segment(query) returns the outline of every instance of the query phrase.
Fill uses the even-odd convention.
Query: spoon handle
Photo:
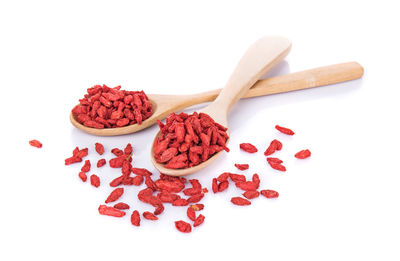
[[[344,82],[360,78],[363,76],[364,69],[358,62],[348,62],[347,63],[343,63],[320,67],[298,72],[272,77],[257,81],[243,96],[242,98],[247,98],[263,96],[280,93],[306,89]],[[213,101],[223,89],[216,89],[214,90],[192,95],[192,105]]]
[[[223,88],[213,104],[209,106],[209,111],[219,112],[219,114],[225,113],[225,115],[229,112],[232,107],[250,88],[259,79],[270,69],[282,60],[290,50],[291,46],[291,42],[286,38],[275,36],[271,36],[267,37],[264,37],[255,42],[252,46],[251,45],[239,62],[224,88]]]

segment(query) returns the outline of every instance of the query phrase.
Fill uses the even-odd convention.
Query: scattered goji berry
[[[240,149],[241,149],[246,152],[250,153],[254,153],[258,151],[258,149],[253,145],[249,143],[241,143],[240,145]]]
[[[245,176],[240,174],[236,174],[230,173],[229,175],[232,181],[236,183],[237,182],[244,182],[246,181],[246,177]]]
[[[131,144],[129,142],[124,149],[124,154],[127,155],[131,154],[133,152],[133,148]]]
[[[267,162],[271,164],[280,164],[284,162],[278,158],[271,157],[267,157]]]
[[[205,218],[205,216],[201,214],[194,220],[193,227],[196,227],[200,225],[204,222]]]
[[[273,169],[284,172],[285,170],[286,172],[286,167],[284,165],[280,164],[273,163],[269,162],[269,164]]]
[[[148,176],[146,175],[151,176],[152,174],[152,173],[146,169],[142,168],[133,168],[131,169],[132,173],[133,173],[137,175]]]
[[[178,199],[174,201],[173,201],[172,205],[175,206],[187,206],[189,202],[185,199],[181,198]]]
[[[249,181],[245,181],[247,182],[237,182],[235,183],[236,187],[237,187],[245,191],[252,191],[257,190],[257,184],[253,183],[255,182]]]
[[[197,203],[199,204],[194,204],[190,206],[192,208],[196,211],[203,210],[204,208],[204,204],[201,204]]]
[[[90,160],[85,160],[85,162],[81,169],[82,172],[86,172],[85,173],[90,171],[91,165]]]
[[[87,178],[87,177],[86,173],[81,171],[80,173],[79,171],[79,178],[84,182],[86,182]]]
[[[175,221],[175,227],[181,232],[186,233],[190,233],[191,231],[191,225],[188,223],[184,221],[180,220],[181,221]]]
[[[113,207],[117,209],[124,210],[124,209],[128,209],[131,207],[127,204],[122,202],[115,204]]]
[[[112,187],[116,187],[122,184],[122,182],[124,178],[124,176],[119,176],[121,177],[118,177],[111,181],[109,185]]]
[[[38,148],[42,148],[42,143],[40,141],[36,140],[30,140],[29,143],[31,146]]]
[[[101,155],[104,153],[104,146],[100,143],[95,143],[95,149],[98,154]]]
[[[231,197],[231,202],[236,205],[242,206],[246,205],[250,205],[252,203],[248,200],[240,197],[233,197],[232,199]]]
[[[261,192],[260,190],[261,194],[267,198],[275,198],[279,197],[279,193],[277,191],[271,190],[261,190]]]
[[[106,160],[104,159],[100,159],[99,161],[98,159],[97,166],[99,168],[105,165],[106,164]]]
[[[218,182],[222,182],[227,181],[230,175],[230,173],[226,172],[225,172],[221,174],[216,178]]]
[[[152,221],[158,220],[158,217],[153,214],[153,213],[146,211],[147,212],[143,212],[142,214],[144,218],[150,220],[154,220]]]
[[[136,210],[134,210],[131,215],[131,221],[132,225],[136,226],[140,226],[140,215],[138,211]]]
[[[307,158],[311,156],[311,154],[310,150],[306,149],[307,150],[302,150],[296,153],[295,156],[295,157],[299,159],[303,159]]]
[[[98,187],[100,186],[100,179],[97,175],[93,174],[90,176],[90,180],[91,184],[92,185],[97,188]]]
[[[105,203],[113,202],[117,200],[121,197],[124,192],[124,188],[117,188],[113,190],[110,194],[105,201]]]
[[[122,217],[126,214],[125,212],[120,210],[113,207],[111,207],[104,205],[100,205],[98,209],[99,213],[102,215],[106,215],[116,217]]]
[[[187,215],[190,220],[195,221],[196,219],[196,214],[194,209],[191,207],[191,206],[187,208]]]
[[[196,203],[200,201],[204,196],[204,194],[202,193],[200,194],[194,195],[188,198],[187,201],[189,203]]]
[[[282,127],[278,125],[276,125],[275,128],[282,133],[289,135],[294,135],[295,133],[290,129],[283,127]]]
[[[212,189],[213,193],[217,193],[218,191],[218,186],[217,179],[215,178],[213,178],[212,183]]]
[[[268,156],[272,154],[276,151],[278,150],[278,151],[282,149],[282,143],[279,141],[275,139],[272,141],[271,142],[269,146],[264,153],[265,156]]]
[[[235,164],[235,167],[239,169],[240,170],[247,170],[249,168],[249,164]]]
[[[243,194],[244,197],[248,199],[252,199],[258,197],[259,197],[260,193],[261,192],[254,190],[256,191],[245,191]]]
[[[220,182],[220,184],[218,186],[218,192],[221,192],[225,190],[229,187],[229,182],[227,181],[222,181],[224,182]]]

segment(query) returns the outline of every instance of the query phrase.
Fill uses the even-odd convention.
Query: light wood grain
[[[242,98],[248,98],[301,90],[333,84],[361,78],[364,71],[362,66],[356,62],[348,62],[346,63],[336,64],[283,75],[260,80],[254,84],[250,90],[248,90]],[[161,120],[171,113],[180,111],[188,107],[206,102],[214,101],[222,89],[218,89],[191,95],[171,95],[147,94],[153,106],[154,114],[140,125],[137,124],[119,128],[105,129],[96,129],[87,127],[76,121],[71,112],[70,119],[73,125],[79,129],[93,135],[102,136],[111,136],[129,134],[142,130],[155,124],[157,120]]]
[[[264,37],[255,42],[245,53],[232,74],[224,88],[220,92],[215,101],[200,111],[210,115],[215,121],[228,128],[228,122],[227,117],[228,113],[233,106],[250,88],[258,79],[274,66],[284,59],[290,50],[291,46],[291,42],[285,38],[277,36]],[[174,176],[182,176],[191,174],[209,166],[223,151],[215,154],[206,161],[199,164],[193,167],[182,169],[169,169],[164,167],[164,165],[157,162],[154,157],[153,147],[154,141],[153,142],[151,152],[151,157],[153,165],[162,173]],[[159,131],[155,138],[161,135]],[[227,143],[230,142],[228,138]]]

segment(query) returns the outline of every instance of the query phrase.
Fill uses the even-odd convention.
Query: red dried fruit
[[[189,206],[194,209],[196,211],[203,210],[204,209],[204,205],[202,204],[198,204],[200,203]]]
[[[139,176],[134,177],[132,180],[132,185],[139,186],[142,184],[144,179],[143,176],[137,175]]]
[[[151,172],[146,169],[142,168],[133,168],[131,169],[132,173],[133,173],[137,175],[138,175],[147,176],[145,175],[151,176],[152,174]]]
[[[222,182],[227,181],[230,175],[230,173],[226,172],[225,172],[221,174],[216,178],[218,180],[216,181]]]
[[[87,156],[88,154],[88,148],[86,148],[79,150],[78,148],[77,152],[75,148],[75,151],[74,149],[73,156],[80,158],[83,158]]]
[[[79,172],[79,178],[84,182],[86,182],[87,178],[87,176],[85,172]]]
[[[246,152],[250,153],[254,153],[258,151],[258,149],[253,145],[249,143],[241,143],[240,145],[240,149],[241,149]]]
[[[92,185],[97,188],[98,187],[100,186],[100,179],[97,175],[93,174],[90,176],[90,180],[91,184]]]
[[[123,163],[126,159],[126,156],[125,155],[121,155],[121,156],[116,157],[118,158],[113,158],[109,160],[109,166],[113,168],[121,168],[123,164]]]
[[[81,169],[82,172],[86,172],[85,173],[90,171],[91,165],[91,164],[89,160],[85,160],[85,162]]]
[[[163,180],[160,179],[154,182],[157,188],[173,193],[179,193],[183,188],[184,190],[185,185],[180,182],[176,180],[175,181]]]
[[[257,184],[256,184],[251,181],[248,181],[244,182],[237,182],[235,183],[236,187],[237,187],[245,191],[252,191],[257,190],[258,187]]]
[[[65,165],[68,165],[79,162],[82,162],[82,158],[76,157],[77,156],[72,156],[72,157],[65,159]]]
[[[221,192],[225,190],[229,187],[229,183],[228,181],[225,181],[221,182],[218,186],[218,192]]]
[[[246,177],[245,176],[240,174],[236,174],[230,173],[229,175],[232,181],[236,183],[237,182],[244,182],[246,181]]]
[[[113,207],[117,209],[124,210],[124,209],[128,209],[131,207],[127,204],[122,202],[115,204]]]
[[[203,193],[208,193],[208,190],[205,186],[202,190]]]
[[[129,143],[128,143],[125,148],[124,150],[124,154],[126,155],[130,155],[133,151],[133,148],[131,144]]]
[[[273,169],[284,172],[285,170],[286,172],[286,167],[281,164],[269,163],[269,164]]]
[[[239,169],[240,170],[247,170],[249,168],[249,164],[235,164],[235,167]]]
[[[261,192],[260,190],[261,194],[267,198],[275,198],[279,197],[279,193],[277,191],[271,190],[261,190]]]
[[[225,145],[227,138],[226,129],[214,122],[211,117],[203,113],[194,113],[191,115],[184,113],[177,114],[173,113],[167,117],[165,125],[159,121],[160,134],[156,139],[153,146],[154,157],[158,163],[165,163],[165,168],[177,169],[195,166],[205,161],[216,153],[223,149],[228,150]]]
[[[196,218],[196,220],[194,222],[193,227],[196,227],[200,225],[204,222],[205,218],[205,216],[201,214]]]
[[[124,192],[124,188],[117,188],[113,190],[110,194],[105,201],[105,203],[113,202],[117,200],[121,197]]]
[[[109,185],[112,187],[116,187],[122,184],[122,182],[124,178],[124,176],[119,176],[121,177],[118,177],[111,181]]]
[[[299,159],[303,159],[307,158],[311,156],[311,152],[307,149],[306,150],[302,150],[296,153],[295,156],[295,157]]]
[[[87,127],[98,128],[109,128],[120,127],[133,124],[141,124],[143,120],[148,119],[152,114],[152,106],[146,95],[143,91],[129,91],[121,90],[119,86],[112,88],[105,85],[96,85],[86,90],[88,94],[85,94],[83,98],[78,101],[81,103],[73,108],[72,113],[76,120]]]
[[[259,191],[245,191],[243,194],[244,197],[248,199],[251,199],[259,197],[260,193]]]
[[[102,215],[106,215],[116,217],[122,217],[126,214],[125,212],[120,210],[113,207],[111,207],[104,205],[100,205],[98,209],[99,213]]]
[[[171,203],[180,198],[180,196],[176,194],[171,193],[166,191],[161,191],[163,192],[160,192],[157,196],[161,201],[167,203]]]
[[[277,150],[278,150],[278,151],[282,149],[282,143],[279,141],[275,139],[272,141],[271,142],[269,146],[264,153],[265,156],[268,156],[272,154]]]
[[[100,143],[95,143],[95,149],[98,154],[101,155],[104,153],[104,146]]]
[[[204,194],[202,193],[200,194],[194,195],[188,198],[187,201],[189,203],[196,203],[200,201],[204,196]]]
[[[212,183],[212,189],[213,193],[217,193],[218,191],[218,186],[217,179],[215,178],[213,178]]]
[[[187,211],[187,215],[190,220],[195,221],[196,219],[196,214],[194,209],[190,206],[191,207],[188,207]]]
[[[252,178],[252,182],[253,182],[258,190],[260,183],[260,179],[258,174],[256,173],[254,174],[253,174]]]
[[[140,226],[140,215],[138,211],[136,210],[134,210],[131,215],[131,221],[132,225],[136,226]]]
[[[278,125],[276,125],[275,128],[282,133],[289,135],[294,135],[295,133],[290,129],[283,127],[282,127]]]
[[[144,218],[150,220],[154,220],[152,221],[158,220],[158,217],[153,214],[153,213],[146,211],[147,212],[143,212],[142,214]]]
[[[123,155],[125,153],[123,151],[117,148],[113,148],[111,151],[111,153],[118,157],[119,156]]]
[[[187,206],[189,202],[185,199],[181,198],[178,199],[174,201],[173,201],[172,205],[175,206]]]
[[[231,201],[233,204],[241,206],[249,205],[252,203],[248,200],[240,197],[233,197],[232,199],[231,197]]]
[[[104,159],[100,159],[97,163],[97,167],[99,168],[105,165],[106,164],[106,160]]]
[[[42,148],[42,143],[40,141],[36,140],[32,140],[28,142],[30,143],[29,144],[34,147],[38,148]]]
[[[280,164],[284,162],[278,158],[270,157],[268,157],[267,160],[268,163],[273,164]]]
[[[191,231],[191,225],[188,223],[184,221],[180,220],[181,221],[175,221],[175,227],[181,232],[186,233],[190,233]]]

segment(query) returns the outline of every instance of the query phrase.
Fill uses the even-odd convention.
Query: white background
[[[313,1],[202,1],[196,4],[185,1],[147,1],[143,4],[127,1],[0,1],[0,8],[1,157],[0,260],[250,260],[400,260],[400,235],[399,118],[399,16],[395,1]],[[185,208],[168,207],[157,222],[142,220],[141,228],[133,227],[129,221],[129,215],[120,219],[98,215],[97,208],[112,190],[106,184],[119,173],[107,167],[97,170],[94,163],[97,158],[92,144],[102,142],[108,149],[125,146],[130,141],[134,147],[134,166],[148,168],[158,176],[149,159],[150,143],[157,130],[155,126],[135,134],[118,137],[94,137],[73,128],[68,119],[70,110],[89,87],[95,84],[119,85],[128,90],[144,90],[149,93],[189,94],[222,87],[241,56],[250,44],[263,35],[281,35],[292,39],[293,47],[285,61],[270,74],[275,75],[349,61],[357,61],[365,67],[364,79],[325,87],[240,101],[229,114],[231,134],[230,152],[223,155],[210,167],[190,177],[198,179],[210,189],[211,178],[225,171],[235,171],[234,163],[249,163],[252,167],[244,173],[249,177],[256,172],[262,177],[261,187],[279,190],[281,196],[277,200],[255,199],[250,207],[234,207],[228,200],[241,192],[231,185],[228,191],[217,195],[210,193],[204,198],[206,221],[190,234],[182,234],[175,229],[173,220],[186,219]],[[69,156],[75,146],[89,147],[92,171],[100,176],[103,183],[98,189],[80,181],[77,175],[81,165],[64,167],[64,159]],[[275,155],[284,160],[288,171],[281,174],[267,166],[263,152],[273,138],[283,141],[283,150]],[[122,199],[140,212],[153,209],[137,201],[138,187],[128,188]],[[246,154],[238,149],[241,142],[251,142],[259,148],[259,154]],[[293,153],[308,147],[313,153],[311,158],[301,161],[294,158]],[[293,137],[280,134],[273,128],[276,123],[296,130]],[[28,145],[28,141],[35,138],[43,142],[43,148],[39,150]]]

